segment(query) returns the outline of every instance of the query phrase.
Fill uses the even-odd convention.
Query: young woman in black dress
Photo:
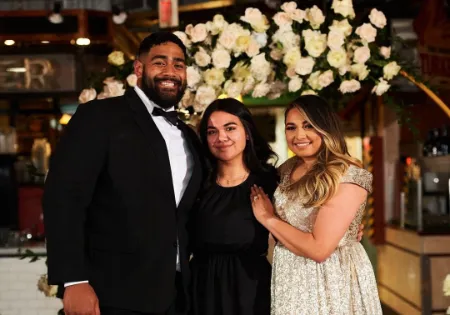
[[[270,289],[271,267],[266,257],[268,248],[268,232],[254,217],[250,200],[251,186],[256,185],[263,187],[265,192],[271,197],[277,185],[278,178],[276,170],[269,160],[274,161],[276,155],[257,130],[251,114],[241,102],[231,98],[215,100],[206,110],[200,124],[200,135],[210,167],[210,174],[197,206],[193,211],[191,224],[193,251],[193,257],[191,261],[192,279],[192,311],[194,315],[270,315]]]

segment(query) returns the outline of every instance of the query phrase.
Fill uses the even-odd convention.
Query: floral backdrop
[[[275,15],[269,18],[255,8],[247,8],[242,16],[230,24],[221,14],[215,15],[212,21],[186,26],[185,30],[173,32],[184,42],[188,50],[187,89],[181,102],[180,111],[188,110],[201,114],[212,101],[223,95],[230,97],[250,96],[254,98],[262,98],[273,99],[288,95],[318,94],[338,106],[346,103],[346,97],[358,92],[364,84],[371,84],[373,94],[384,95],[391,88],[392,80],[399,76],[399,70],[412,67],[393,54],[391,47],[392,40],[387,29],[387,20],[383,12],[373,9],[365,20],[356,26],[352,0],[334,0],[327,16],[316,6],[304,10],[298,9],[296,2],[285,2]],[[84,90],[79,99],[81,103],[97,98],[102,98],[123,95],[126,85],[131,86],[136,85],[136,78],[132,72],[132,61],[126,61],[122,52],[116,51],[109,55],[108,60],[111,68],[101,77],[97,77],[91,88]]]

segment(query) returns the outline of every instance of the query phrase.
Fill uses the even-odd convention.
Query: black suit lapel
[[[153,153],[157,161],[157,165],[151,165],[149,160],[149,166],[157,168],[160,175],[158,183],[151,183],[160,186],[162,191],[167,192],[167,195],[173,202],[174,207],[176,204],[173,187],[171,168],[167,148],[165,141],[143,102],[142,101],[133,89],[128,89],[125,95],[126,99],[134,113],[134,118],[144,134]]]

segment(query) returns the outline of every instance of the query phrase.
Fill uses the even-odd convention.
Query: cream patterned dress
[[[311,259],[295,255],[278,242],[274,250],[272,277],[272,298],[271,315],[377,315],[382,313],[376,282],[372,265],[363,247],[357,240],[358,229],[364,214],[366,202],[364,202],[360,207],[348,230],[331,256],[324,263],[318,263]],[[275,210],[280,218],[300,230],[306,232],[312,232],[319,208],[305,208],[298,195],[285,189],[290,184],[290,176],[298,158],[294,157],[284,163],[280,168],[281,182],[274,195]],[[353,183],[371,191],[372,175],[365,170],[351,165],[340,181],[343,183]]]

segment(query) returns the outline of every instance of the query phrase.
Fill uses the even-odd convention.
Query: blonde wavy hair
[[[317,207],[321,206],[333,197],[336,193],[342,177],[345,173],[350,165],[362,167],[361,162],[357,159],[350,156],[343,134],[339,119],[334,111],[324,99],[314,95],[305,95],[299,97],[287,107],[285,114],[285,121],[289,112],[295,109],[299,111],[312,126],[322,139],[322,144],[316,156],[316,162],[301,179],[291,185],[291,189],[296,189],[301,196],[304,196],[305,206],[310,207]]]

